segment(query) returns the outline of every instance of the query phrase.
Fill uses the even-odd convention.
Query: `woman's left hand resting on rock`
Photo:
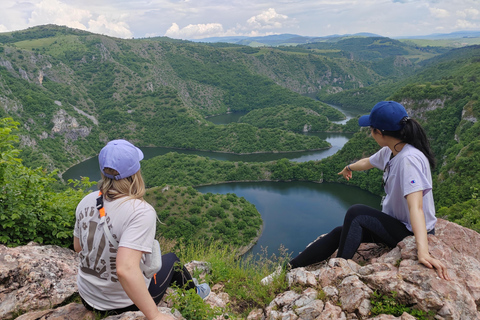
[[[435,269],[439,277],[445,280],[451,280],[448,274],[448,270],[442,262],[432,257],[429,252],[428,245],[428,239],[423,208],[423,191],[417,191],[406,196],[410,214],[411,223],[416,242],[419,262],[431,269]]]

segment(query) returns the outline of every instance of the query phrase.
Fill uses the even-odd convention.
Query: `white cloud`
[[[194,25],[190,24],[185,27],[180,29],[177,23],[172,23],[171,27],[167,31],[164,35],[173,38],[192,39],[196,39],[208,37],[223,36],[225,35],[225,33],[222,25],[218,23],[198,24]]]
[[[166,32],[165,36],[174,38],[191,39],[198,39],[210,37],[233,36],[261,36],[274,34],[280,32],[286,25],[290,25],[296,20],[292,19],[289,19],[287,15],[277,13],[275,9],[271,8],[247,19],[245,24],[237,23],[229,29],[225,30],[223,23],[189,24],[181,29],[177,23],[173,23]]]
[[[250,28],[255,29],[278,29],[282,28],[284,23],[288,21],[288,16],[282,14],[278,14],[273,8],[269,8],[269,9],[265,11],[258,15],[252,17],[247,20],[247,24]]]
[[[104,34],[116,37],[125,38],[131,38],[134,34],[131,32],[127,23],[122,21],[116,21],[116,19],[109,19],[104,15],[100,15],[97,19],[93,19],[89,20],[88,24],[89,26],[88,31],[96,33]]]
[[[480,12],[479,10],[473,8],[469,8],[464,10],[458,11],[456,12],[457,16],[463,19],[469,18],[471,19],[475,19],[479,16]]]
[[[131,38],[133,34],[125,21],[126,15],[117,14],[116,16],[97,13],[93,13],[89,10],[74,6],[77,2],[73,2],[58,0],[39,0],[33,7],[27,19],[25,27],[38,25],[53,24],[89,31],[95,33],[105,34],[111,36],[125,38]]]
[[[81,21],[91,17],[91,13],[87,10],[75,8],[56,0],[43,0],[36,4],[34,9],[28,21],[28,25],[55,24],[86,30],[86,26]]]
[[[438,18],[446,18],[450,16],[450,14],[447,10],[438,8],[429,8],[430,13],[435,17]]]
[[[460,19],[458,20],[457,20],[455,28],[461,30],[467,30],[480,29],[480,24],[472,22],[467,20]]]

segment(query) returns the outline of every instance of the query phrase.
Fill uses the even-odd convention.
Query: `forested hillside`
[[[46,26],[0,35],[0,94],[2,106],[1,116],[10,116],[20,122],[20,146],[23,151],[22,157],[27,165],[64,169],[94,154],[108,140],[121,137],[131,140],[142,146],[161,146],[242,153],[303,150],[325,148],[329,145],[316,137],[308,137],[276,129],[260,129],[244,123],[218,127],[207,121],[203,117],[230,111],[244,111],[275,106],[286,103],[311,109],[331,120],[341,119],[343,115],[334,109],[276,84],[276,74],[262,61],[270,50],[254,53],[246,52],[238,46],[222,48],[161,38],[133,40],[121,40],[56,26]],[[317,58],[304,57],[304,62],[313,61],[294,71],[299,74],[293,81],[298,92],[312,91],[318,76],[326,83],[336,81],[337,74],[332,74],[330,64]],[[287,63],[292,55],[279,53],[280,58]],[[285,65],[278,70],[288,70],[289,66]],[[342,71],[347,78],[348,72]]]
[[[437,58],[438,63],[432,63],[403,87],[390,95],[389,99],[398,101],[405,105],[410,115],[422,123],[427,132],[436,156],[437,165],[433,172],[434,192],[438,215],[480,232],[480,204],[479,200],[480,180],[480,125],[478,121],[480,114],[480,45],[454,50],[454,52]],[[381,186],[381,173],[378,169],[365,172],[355,172],[354,179],[347,182],[336,174],[346,165],[373,154],[378,148],[376,142],[368,136],[368,130],[361,130],[350,139],[341,150],[334,155],[321,161],[311,161],[303,163],[290,162],[286,159],[268,163],[231,163],[205,159],[192,156],[170,155],[147,160],[145,166],[146,181],[152,184],[173,183],[181,185],[193,185],[238,180],[300,180],[317,182],[324,181],[346,183],[355,185],[379,195],[383,193]],[[272,122],[280,126],[288,127],[286,122],[276,120],[272,113]],[[263,119],[265,126],[269,117],[260,115],[257,119]],[[176,170],[175,178],[165,173]],[[187,168],[199,168],[201,175]],[[256,112],[268,112],[268,108]],[[283,110],[293,109],[286,106]],[[291,117],[292,123],[297,119]],[[217,173],[220,167],[221,174]],[[295,127],[289,130],[299,129]]]
[[[0,116],[11,116],[20,123],[20,147],[24,161],[27,165],[64,169],[95,154],[106,141],[119,137],[129,139],[141,146],[159,146],[241,153],[307,150],[325,148],[329,144],[316,137],[300,135],[289,131],[291,127],[248,124],[212,125],[205,117],[230,111],[271,110],[285,104],[319,116],[314,120],[305,118],[306,123],[294,125],[311,127],[315,130],[344,130],[331,125],[330,121],[343,118],[339,112],[325,104],[301,95],[319,92],[325,101],[336,93],[351,90],[361,90],[410,75],[421,67],[418,62],[439,54],[441,49],[420,49],[390,40],[364,37],[341,41],[327,47],[299,47],[257,48],[228,44],[203,44],[166,38],[134,39],[122,40],[59,26],[49,25],[0,35]],[[386,98],[391,92],[382,91],[377,97]],[[371,56],[362,53],[357,60],[357,52],[372,52]],[[363,49],[355,51],[357,45]]]
[[[480,46],[472,46],[448,51],[444,48],[420,48],[386,38],[360,38],[300,47],[254,48],[228,44],[201,44],[162,38],[121,40],[57,26],[45,26],[7,34],[0,34],[0,116],[12,118],[19,123],[17,148],[23,150],[19,155],[28,167],[64,168],[95,154],[109,139],[126,138],[142,146],[159,146],[241,153],[289,151],[324,148],[329,145],[316,137],[295,133],[301,131],[357,131],[354,118],[344,127],[330,122],[342,118],[340,113],[327,105],[304,96],[299,93],[319,93],[319,97],[333,100],[341,94],[352,105],[367,109],[380,99],[392,99],[403,103],[412,115],[423,124],[431,138],[438,165],[434,172],[435,196],[440,214],[474,228],[479,228],[477,195],[480,182],[478,166],[479,134],[478,114],[479,110]],[[286,160],[260,164],[222,163],[170,155],[147,161],[145,165],[146,182],[151,186],[172,183],[185,186],[236,180],[295,180],[344,182],[336,173],[346,164],[372,154],[378,146],[361,130],[337,154],[320,162],[292,163]],[[380,172],[359,173],[351,183],[381,195]],[[240,123],[216,126],[204,117],[229,111],[250,111]],[[157,169],[165,165],[174,176],[159,176]]]
[[[431,140],[432,147],[436,155],[437,165],[434,171],[434,193],[437,209],[437,215],[471,228],[480,231],[480,204],[478,200],[478,191],[480,187],[480,147],[480,124],[478,120],[480,116],[480,46],[472,46],[453,50],[428,62],[423,70],[414,77],[409,78],[402,87],[388,97],[405,105],[410,115],[421,122]],[[332,165],[333,169],[330,175],[324,174],[325,179],[336,182],[335,172],[341,166],[357,159],[372,151],[372,145],[365,149],[365,138],[359,133],[352,138],[339,153],[321,163]],[[368,172],[349,182],[378,193],[380,190],[375,188],[381,178],[379,173],[371,179]],[[377,184],[371,182],[377,179]]]

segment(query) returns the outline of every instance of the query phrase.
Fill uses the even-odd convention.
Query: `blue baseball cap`
[[[404,107],[404,106],[394,101],[381,101],[374,106],[369,115],[365,115],[359,118],[358,122],[360,126],[364,127],[369,126],[382,130],[387,131],[400,131],[404,126],[403,118],[408,117],[408,115]]]
[[[111,179],[119,180],[133,175],[140,170],[140,162],[144,156],[142,151],[126,140],[119,139],[110,141],[100,152],[99,157],[99,163],[102,173],[107,177]],[[116,170],[119,174],[114,176],[110,174],[105,173],[104,168],[110,168]]]

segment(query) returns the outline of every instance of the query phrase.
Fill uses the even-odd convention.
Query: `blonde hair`
[[[145,185],[140,170],[131,176],[118,180],[113,179],[106,177],[102,172],[101,175],[102,179],[98,182],[98,188],[102,193],[104,197],[107,201],[118,199],[122,197],[126,197],[143,200],[143,197],[145,193]],[[109,168],[104,168],[105,173],[110,174],[114,176],[119,174],[116,170]]]

